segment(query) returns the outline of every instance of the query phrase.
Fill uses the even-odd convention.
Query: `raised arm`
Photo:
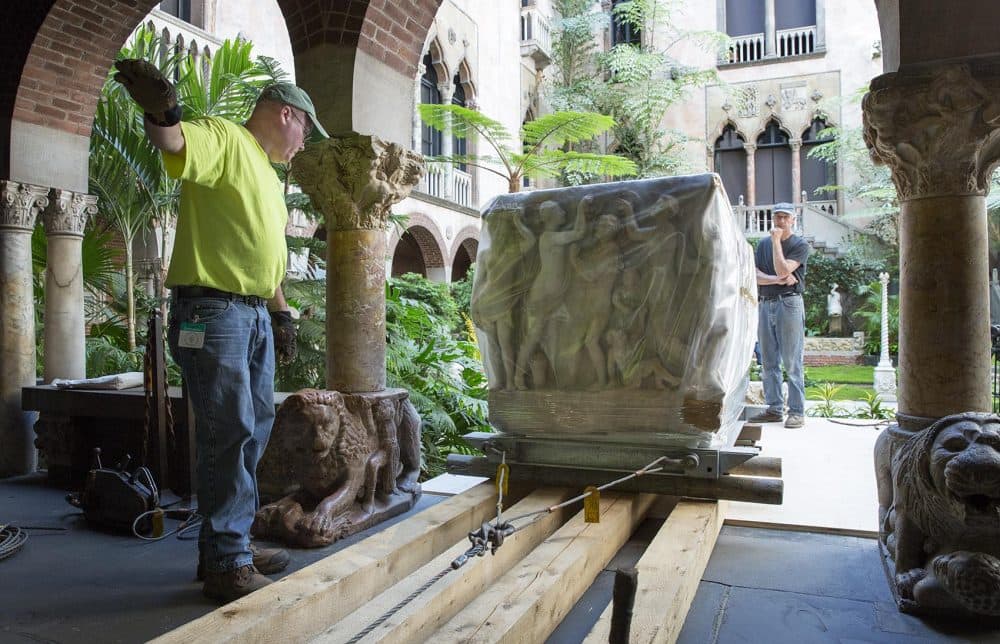
[[[154,65],[140,59],[125,59],[116,61],[115,66],[118,71],[115,75],[115,80],[122,84],[131,97],[145,112],[144,127],[150,142],[161,151],[173,154],[180,154],[184,152],[185,142],[180,124],[182,109],[178,103],[175,88]]]

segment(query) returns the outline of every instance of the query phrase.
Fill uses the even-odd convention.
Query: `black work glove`
[[[123,59],[115,62],[115,66],[118,71],[113,78],[123,85],[133,100],[145,111],[147,118],[155,124],[164,127],[174,125],[180,121],[181,109],[178,103],[176,89],[163,75],[157,67],[142,59]]]
[[[288,365],[297,356],[297,331],[289,311],[270,311],[276,357],[281,365]]]

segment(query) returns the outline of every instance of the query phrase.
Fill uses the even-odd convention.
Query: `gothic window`
[[[452,103],[466,108],[466,99],[465,90],[458,74],[454,75],[453,83],[455,88],[452,99]],[[453,137],[453,153],[456,155],[463,155],[467,154],[467,138],[463,138]],[[460,170],[467,171],[467,164],[460,163],[456,165]]]
[[[816,0],[775,0],[775,28],[779,30],[811,26],[816,24]]]
[[[429,53],[424,56],[423,61],[425,71],[421,79],[421,103],[436,104],[441,104],[441,96],[438,86],[438,76],[431,57]],[[428,156],[440,155],[443,149],[442,140],[442,133],[426,124],[422,124],[421,151],[423,155]]]
[[[791,149],[788,142],[788,136],[773,119],[758,138],[755,159],[755,204],[772,204],[780,202],[793,202],[793,198]]]
[[[836,193],[829,191],[819,191],[820,187],[836,184],[836,164],[820,159],[811,157],[809,152],[819,145],[834,140],[834,136],[822,131],[827,128],[826,122],[818,118],[813,120],[812,125],[803,132],[800,154],[802,190],[806,192],[808,201],[818,200],[825,201],[838,199]]]
[[[727,125],[722,134],[716,141],[714,148],[714,170],[720,176],[731,203],[737,204],[740,196],[745,195],[747,182],[746,151],[744,147],[744,140],[736,131],[732,125]]]
[[[163,0],[159,5],[160,10],[181,20],[191,23],[192,19],[191,0]]]
[[[614,12],[614,7],[626,0],[613,0],[612,4],[611,23],[611,45],[614,46],[621,44],[641,45],[641,29],[625,21]]]
[[[765,29],[765,0],[726,0],[726,33],[731,36],[739,36],[763,33]]]

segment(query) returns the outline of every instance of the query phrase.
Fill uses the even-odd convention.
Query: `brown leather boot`
[[[290,556],[287,550],[279,548],[264,548],[251,543],[249,548],[253,557],[253,564],[257,571],[264,575],[272,575],[283,571],[288,565],[290,561]],[[205,571],[204,560],[199,552],[199,560],[197,568],[196,577],[198,581],[205,581]]]
[[[236,600],[264,587],[274,582],[258,572],[251,563],[231,570],[220,572],[206,571],[203,593],[206,597],[226,603]]]

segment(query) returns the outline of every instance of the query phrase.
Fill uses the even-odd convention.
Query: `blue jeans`
[[[256,470],[269,438],[275,414],[273,400],[275,360],[270,318],[264,304],[252,306],[241,301],[209,297],[176,298],[172,301],[168,337],[171,353],[181,369],[196,420],[197,488],[199,512],[203,518],[198,542],[208,571],[219,572],[250,564],[249,533],[259,503]],[[178,347],[181,323],[204,324],[204,345],[200,348]]]
[[[801,295],[772,300],[760,300],[758,308],[759,318],[758,333],[762,363],[762,378],[766,404],[769,411],[781,414],[785,411],[782,391],[782,364],[788,378],[788,415],[804,415],[805,398],[803,357],[804,345],[804,304]]]

